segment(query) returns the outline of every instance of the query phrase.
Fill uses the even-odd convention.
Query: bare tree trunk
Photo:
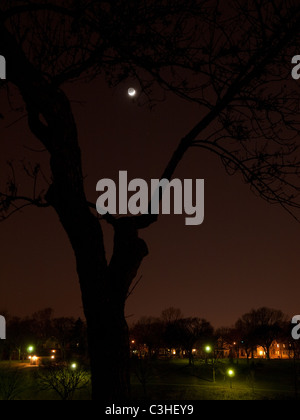
[[[106,401],[124,401],[130,397],[130,356],[129,333],[124,311],[126,302],[130,287],[144,258],[148,255],[148,249],[145,243],[139,236],[133,220],[129,218],[118,219],[114,224],[115,231],[113,256],[108,267],[106,289],[102,294],[100,302],[94,306],[97,313],[92,314],[91,318],[88,322],[88,331],[91,353],[91,358],[93,377],[93,399],[98,399]]]
[[[49,192],[47,198],[57,212],[70,240],[76,257],[77,269],[82,295],[83,307],[87,322],[89,350],[92,376],[92,391],[93,399],[107,402],[112,401],[124,401],[130,397],[130,353],[128,328],[125,318],[125,304],[130,287],[144,258],[148,253],[147,247],[143,240],[139,238],[133,219],[129,218],[114,220],[114,249],[110,264],[106,260],[101,225],[97,219],[78,199],[70,206],[71,197],[66,198],[64,192],[71,189],[67,186],[60,191],[64,181],[60,180],[58,192],[55,185]],[[56,159],[52,159],[52,168],[54,175],[58,169],[60,176],[61,168],[56,168]]]
[[[101,226],[94,215],[86,216],[79,224],[77,217],[70,225],[71,214],[62,215],[65,211],[65,205],[61,206],[61,200],[59,200],[57,211],[68,234],[76,256],[78,274],[81,288],[84,312],[87,320],[88,338],[92,378],[92,395],[94,400],[108,401],[124,401],[130,397],[130,350],[128,328],[125,317],[125,304],[130,287],[144,258],[149,253],[146,244],[139,236],[133,220],[129,218],[114,220],[114,246],[113,255],[108,265],[105,258]]]
[[[93,400],[103,401],[107,403],[112,402],[121,402],[127,400],[130,396],[130,362],[128,329],[122,308],[114,308],[102,298],[94,312],[88,320],[87,318],[89,348],[91,365],[92,381],[92,396]]]
[[[32,132],[49,151],[52,176],[52,183],[45,197],[48,203],[54,208],[74,250],[82,295],[83,307],[87,322],[89,349],[92,374],[93,398],[102,401],[123,400],[129,397],[129,345],[128,330],[124,313],[125,304],[130,286],[135,277],[143,259],[149,253],[146,244],[138,236],[138,232],[134,219],[128,218],[113,220],[115,234],[113,255],[109,265],[106,259],[102,228],[98,219],[91,211],[84,190],[81,156],[78,140],[77,130],[70,104],[66,96],[60,89],[48,83],[30,63],[17,43],[7,30],[0,25],[0,44],[9,62],[13,62],[14,66],[9,69],[9,81],[19,89],[27,108],[29,126]]]

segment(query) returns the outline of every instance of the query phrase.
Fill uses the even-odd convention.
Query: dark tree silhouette
[[[165,339],[168,344],[177,348],[180,348],[185,351],[189,359],[189,364],[191,365],[193,361],[193,350],[196,344],[203,346],[206,342],[211,342],[213,335],[213,328],[208,321],[204,319],[196,318],[186,318],[182,319],[178,319],[167,325],[165,335]]]
[[[150,358],[153,356],[158,356],[159,349],[163,347],[164,343],[164,331],[165,327],[163,323],[160,319],[151,317],[143,317],[134,325],[131,331],[132,336],[138,345],[142,346],[146,345],[148,349],[148,357]]]
[[[171,307],[162,311],[161,316],[162,321],[167,325],[173,323],[178,320],[183,318],[183,315],[180,309],[178,308]]]
[[[253,356],[253,351],[256,346],[263,346],[267,359],[270,359],[270,347],[274,341],[282,336],[284,329],[284,327],[287,322],[288,317],[280,310],[263,307],[256,310],[252,310],[248,313],[245,314],[237,321],[236,326],[241,335],[243,344],[248,356],[248,351],[250,348]]]
[[[67,82],[82,79],[89,81],[102,74],[112,87],[125,79],[138,80],[142,92],[141,101],[152,105],[169,91],[199,106],[199,122],[179,143],[161,177],[171,179],[179,163],[190,148],[206,149],[220,156],[229,174],[240,172],[253,191],[269,202],[279,204],[296,217],[295,210],[299,209],[299,167],[297,138],[299,130],[299,85],[291,79],[291,60],[299,44],[300,6],[297,0],[274,0],[267,2],[259,0],[232,0],[225,3],[218,0],[139,1],[69,0],[62,2],[46,0],[2,0],[0,7],[0,52],[7,60],[7,78],[3,88],[14,86],[19,92],[26,109],[29,128],[48,153],[50,158],[51,182],[44,193],[36,187],[44,172],[39,165],[25,168],[34,185],[32,197],[17,188],[17,175],[13,167],[6,187],[1,190],[0,216],[5,219],[25,206],[50,207],[54,208],[74,250],[88,332],[94,398],[108,400],[126,399],[129,394],[129,350],[128,329],[124,314],[125,301],[141,263],[148,253],[147,245],[139,236],[139,231],[156,222],[157,216],[143,216],[115,218],[108,216],[104,219],[114,228],[114,247],[111,261],[106,259],[101,222],[95,213],[95,206],[89,202],[84,189],[81,155],[76,124],[69,100],[61,87]],[[103,342],[109,342],[111,346],[102,346]]]

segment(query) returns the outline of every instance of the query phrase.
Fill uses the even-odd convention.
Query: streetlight
[[[230,380],[230,387],[232,390],[232,379],[235,375],[235,371],[231,368],[227,370],[227,374]]]
[[[210,353],[212,353],[212,363],[213,379],[213,383],[215,383],[216,382],[215,377],[215,362],[213,350],[211,346],[209,345],[208,344],[205,348],[205,352],[209,354]],[[206,362],[207,364],[207,361]]]
[[[38,365],[38,357],[37,356],[33,356],[31,359],[31,364],[34,365]]]
[[[27,351],[29,354],[28,358],[32,363],[32,354],[34,350],[34,348],[31,344],[27,349]]]

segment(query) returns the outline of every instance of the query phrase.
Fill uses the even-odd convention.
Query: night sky
[[[129,324],[144,316],[160,316],[162,310],[171,306],[180,308],[186,317],[195,316],[206,318],[214,327],[231,326],[243,314],[254,308],[266,306],[281,310],[291,316],[299,312],[298,280],[300,271],[299,244],[300,225],[280,207],[270,205],[254,195],[239,175],[229,178],[219,158],[199,148],[188,152],[174,176],[178,178],[205,178],[205,220],[202,226],[185,227],[185,216],[160,216],[159,221],[140,234],[148,244],[150,253],[141,266],[138,276],[144,277],[128,301],[126,312]],[[71,84],[65,87],[72,104],[78,127],[88,200],[97,203],[96,183],[102,178],[116,179],[120,170],[127,170],[129,179],[142,178],[148,181],[152,178],[159,178],[180,140],[202,117],[197,105],[183,101],[170,94],[166,100],[150,111],[148,107],[141,107],[126,95],[131,82],[126,82],[114,89],[108,88],[101,78],[89,84]],[[1,246],[0,275],[1,280],[0,311],[6,310],[13,315],[24,316],[46,307],[53,307],[56,316],[83,316],[81,298],[72,248],[53,209],[38,209],[31,207],[0,224]],[[24,110],[16,111],[9,110],[6,97],[2,93],[1,102],[4,118],[0,123],[1,137],[1,175],[2,185],[9,170],[4,163],[9,159],[42,162],[47,173],[48,154],[29,151],[24,146],[40,150],[41,146],[28,129]],[[112,229],[103,221],[108,256],[111,251]],[[18,183],[26,186],[28,181],[24,175],[19,174]],[[14,93],[13,106],[20,106],[19,97]],[[10,126],[17,119],[21,120]]]

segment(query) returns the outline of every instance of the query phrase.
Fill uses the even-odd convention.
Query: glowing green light
[[[213,351],[212,350],[211,346],[206,346],[205,349],[205,351],[209,353],[209,352]]]
[[[34,347],[33,346],[29,346],[27,350],[28,350],[29,354],[30,353],[34,351]]]
[[[235,373],[234,370],[230,369],[227,371],[227,373],[229,377],[233,377]]]
[[[78,368],[77,367],[77,365],[78,364],[75,363],[71,364],[71,368],[74,369]]]

